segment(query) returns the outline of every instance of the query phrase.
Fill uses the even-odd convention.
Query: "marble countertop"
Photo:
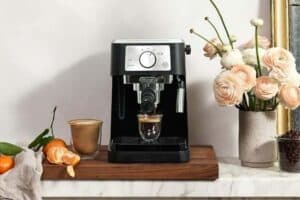
[[[241,167],[237,158],[221,158],[219,164],[220,176],[218,180],[210,182],[211,181],[43,181],[42,184],[44,197],[300,197],[300,174],[281,172],[277,166],[272,168],[260,169]]]

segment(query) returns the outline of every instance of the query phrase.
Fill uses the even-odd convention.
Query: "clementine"
[[[65,164],[74,166],[79,163],[80,159],[80,156],[76,154],[71,151],[67,151],[67,153],[66,151],[62,157],[63,163]]]
[[[2,155],[0,155],[0,174],[2,174],[6,172],[14,167],[14,158],[10,156]]]
[[[66,169],[67,172],[70,177],[74,178],[75,177],[75,173],[74,168],[72,165],[68,165]]]
[[[48,161],[53,164],[63,164],[63,159],[62,159],[65,153],[68,151],[67,148],[58,146],[59,147],[52,146],[54,147],[49,148],[49,149],[46,154],[47,158]]]
[[[52,140],[43,147],[43,152],[46,156],[47,154],[47,152],[50,148],[55,147],[65,147],[66,149],[66,144],[64,140],[57,138],[56,138]]]

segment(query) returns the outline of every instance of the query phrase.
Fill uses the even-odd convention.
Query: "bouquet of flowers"
[[[226,34],[227,38],[227,43],[223,40],[216,27],[208,17],[204,18],[212,27],[216,33],[216,37],[209,40],[205,37],[194,30],[190,28],[190,32],[207,42],[203,48],[204,56],[208,57],[212,59],[219,56],[221,60],[222,70],[219,75],[215,78],[213,86],[215,98],[218,104],[222,106],[235,106],[239,109],[245,111],[274,111],[279,103],[290,109],[296,109],[300,104],[300,89],[298,88],[300,84],[300,76],[297,71],[294,56],[288,51],[279,47],[270,47],[270,41],[265,37],[258,34],[259,28],[263,26],[263,20],[258,18],[250,20],[251,24],[254,28],[254,37],[249,41],[239,47],[235,47],[236,36],[230,35],[220,11],[213,0],[210,0],[210,2],[216,10]]]

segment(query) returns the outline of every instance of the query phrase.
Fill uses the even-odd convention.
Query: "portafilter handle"
[[[154,113],[156,108],[155,104],[156,100],[156,95],[155,93],[152,89],[148,88],[147,88],[142,91],[141,99],[140,110],[141,108],[141,113],[150,114],[150,113]]]
[[[139,88],[140,92],[137,94],[140,95],[140,112],[146,114],[154,113],[156,109],[156,107],[159,102],[159,98],[160,88],[156,86],[158,85],[156,77],[140,77],[139,82]]]

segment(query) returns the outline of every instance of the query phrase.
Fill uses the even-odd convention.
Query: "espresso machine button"
[[[143,52],[140,56],[139,60],[142,67],[147,68],[151,68],[155,65],[156,61],[156,57],[154,53],[150,51],[147,51]]]

